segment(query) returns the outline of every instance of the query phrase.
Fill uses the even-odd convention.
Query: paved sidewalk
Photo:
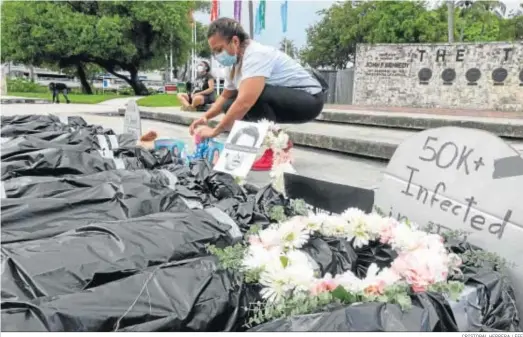
[[[379,112],[402,113],[413,113],[418,114],[439,115],[462,116],[479,117],[502,118],[510,118],[523,119],[523,111],[517,112],[510,112],[486,110],[462,109],[434,108],[397,107],[380,107],[370,106],[346,105],[326,104],[323,110],[328,110],[332,109],[336,110],[355,111],[360,111],[362,110]]]
[[[145,97],[143,96],[131,96],[129,97],[125,97],[112,99],[108,100],[98,103],[98,105],[105,105],[117,107],[125,107],[126,103],[130,101],[135,101],[139,99]]]

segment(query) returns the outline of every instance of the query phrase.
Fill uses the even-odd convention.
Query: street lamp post
[[[249,0],[248,4],[249,12],[249,30],[250,38],[253,39],[254,35],[254,23],[253,19],[254,15],[253,2],[252,0]]]
[[[447,1],[448,13],[448,42],[450,43],[454,43],[454,0],[449,0]]]

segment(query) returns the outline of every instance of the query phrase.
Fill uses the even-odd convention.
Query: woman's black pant
[[[321,113],[324,103],[324,94],[321,92],[317,94],[313,95],[303,90],[285,87],[281,87],[266,85],[257,101],[242,120],[248,121],[258,121],[262,119],[267,119],[279,123],[305,123],[313,120]],[[236,97],[233,97],[226,102],[223,107],[223,111],[226,113],[234,101]]]

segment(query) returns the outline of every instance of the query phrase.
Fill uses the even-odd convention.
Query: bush
[[[7,88],[8,92],[17,92],[46,93],[50,91],[47,86],[40,85],[40,84],[23,79],[17,78],[12,79],[8,78],[7,81]]]

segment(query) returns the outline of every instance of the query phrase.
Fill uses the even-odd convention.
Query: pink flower
[[[391,268],[405,279],[407,283],[412,286],[413,291],[417,292],[424,291],[432,284],[437,282],[446,280],[448,273],[447,256],[442,254],[436,254],[430,250],[421,248],[416,250],[400,254],[396,260],[392,263]]]
[[[273,159],[273,165],[276,166],[287,163],[292,163],[292,159],[291,154],[285,151],[275,151]]]
[[[368,295],[373,295],[378,296],[383,294],[386,285],[385,281],[378,281],[377,283],[369,286],[364,289],[364,292]]]
[[[387,244],[393,237],[394,231],[393,231],[396,225],[396,222],[391,219],[386,225],[382,227],[379,233],[380,237],[380,242],[384,244]]]
[[[310,290],[310,291],[312,295],[317,295],[321,293],[328,292],[332,291],[336,289],[338,285],[335,281],[330,274],[326,274],[324,278],[317,280],[312,286]]]
[[[262,243],[262,242],[258,236],[256,235],[252,235],[248,237],[248,242],[252,245],[261,245]]]

